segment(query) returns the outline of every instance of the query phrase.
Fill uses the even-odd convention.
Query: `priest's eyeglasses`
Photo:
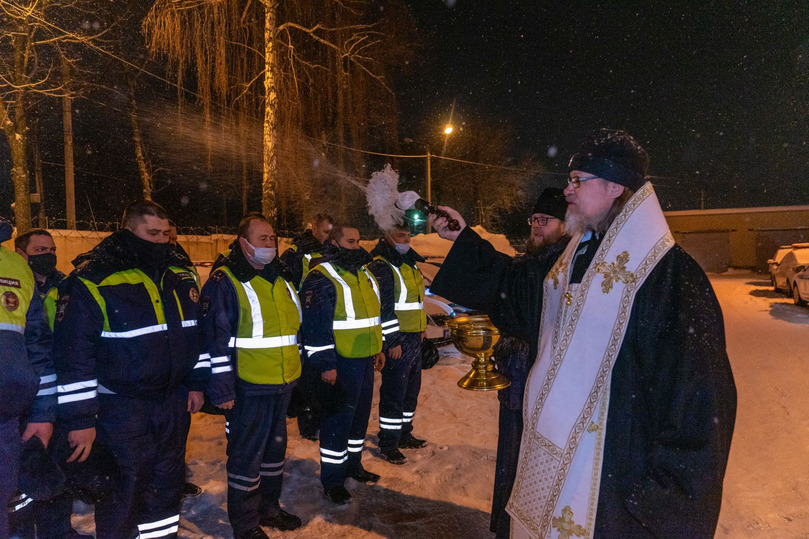
[[[530,226],[535,224],[541,226],[545,226],[552,220],[558,219],[554,217],[542,216],[530,216],[527,221]]]
[[[590,176],[588,177],[569,177],[567,181],[568,181],[568,185],[572,185],[576,189],[580,188],[581,182],[599,178],[598,176]]]

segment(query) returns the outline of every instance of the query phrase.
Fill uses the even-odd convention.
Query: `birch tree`
[[[143,27],[150,50],[167,57],[169,69],[175,74],[178,88],[183,88],[188,75],[193,75],[197,95],[209,119],[212,114],[257,116],[263,118],[262,171],[262,210],[267,216],[275,219],[280,197],[285,199],[280,206],[287,208],[286,200],[297,198],[297,204],[311,186],[296,185],[292,198],[289,187],[297,177],[311,183],[314,175],[297,173],[290,169],[291,163],[300,163],[300,159],[281,155],[303,137],[325,154],[340,148],[335,162],[340,162],[347,144],[360,145],[360,137],[372,135],[370,108],[382,104],[388,118],[395,117],[395,102],[385,77],[386,63],[395,57],[385,55],[389,47],[379,14],[379,3],[363,0],[279,2],[275,0],[158,0],[144,21]],[[395,120],[382,126],[387,133],[381,140],[396,142]]]
[[[31,0],[24,2],[0,0],[0,122],[5,139],[10,148],[12,181],[14,186],[14,205],[15,223],[19,233],[31,229],[30,190],[30,179],[27,161],[27,151],[29,131],[28,114],[38,99],[45,97],[61,98],[69,95],[64,85],[60,65],[69,65],[74,61],[67,56],[67,51],[73,44],[88,43],[97,38],[99,33],[91,34],[92,28],[82,29],[77,22],[89,11],[78,0]]]

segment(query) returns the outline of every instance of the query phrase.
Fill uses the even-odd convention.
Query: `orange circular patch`
[[[199,302],[199,291],[195,288],[191,288],[189,291],[189,296],[191,300],[195,303]]]

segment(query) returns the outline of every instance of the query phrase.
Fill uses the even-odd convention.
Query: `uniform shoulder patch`
[[[218,282],[222,280],[225,276],[225,274],[223,270],[219,269],[216,269],[208,278],[214,282]]]

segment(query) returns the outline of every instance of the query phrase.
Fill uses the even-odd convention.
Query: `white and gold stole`
[[[572,238],[567,248],[545,279],[538,356],[528,378],[523,406],[524,424],[517,475],[507,509],[512,518],[512,537],[593,537],[602,464],[611,371],[623,340],[636,292],[648,275],[674,242],[651,184],[647,182],[627,203],[610,227],[580,284],[569,284],[574,255],[582,235]]]

